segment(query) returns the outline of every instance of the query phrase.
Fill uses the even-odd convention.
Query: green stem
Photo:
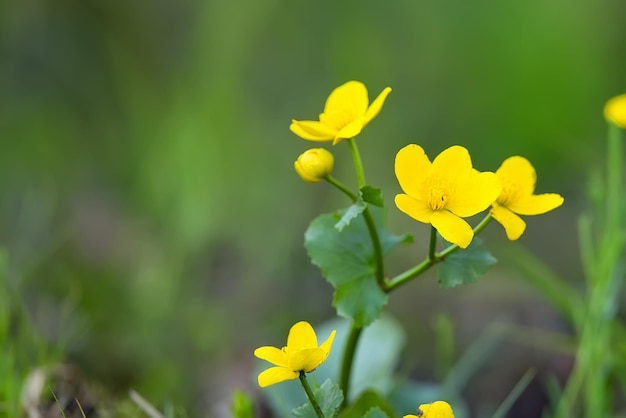
[[[431,250],[429,250],[429,256],[419,264],[398,275],[386,282],[384,290],[388,293],[409,281],[418,276],[437,263],[444,260],[447,256],[460,249],[458,245],[454,244],[437,253],[431,255],[430,252],[432,250],[433,228],[431,231]],[[490,222],[492,218],[490,214],[487,214],[473,230],[475,235],[479,234]]]
[[[349,144],[354,163],[357,178],[357,182],[359,189],[363,188],[366,184],[364,170],[362,162],[359,151],[354,138],[350,138],[346,140]]]
[[[318,417],[319,418],[325,418],[320,406],[308,382],[304,371],[300,371],[299,379],[310,402]]]
[[[329,182],[330,184],[334,186],[342,192],[354,202],[356,202],[357,198],[357,196],[344,184],[335,178],[330,175],[329,175],[325,177],[325,180]]]
[[[343,356],[340,374],[339,384],[343,394],[342,410],[346,406],[348,401],[349,389],[352,366],[357,344],[363,328],[358,327],[353,322],[346,343]]]
[[[437,235],[437,231],[431,224],[430,239],[428,257],[429,260],[434,260],[436,257],[436,249]]]
[[[386,286],[385,279],[383,255],[382,247],[380,241],[377,228],[368,206],[364,209],[363,215],[368,229],[374,252],[375,260],[375,276],[379,287],[384,290]]]

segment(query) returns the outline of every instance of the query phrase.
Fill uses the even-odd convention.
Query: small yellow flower
[[[454,414],[452,408],[447,402],[443,401],[438,401],[428,404],[423,404],[418,407],[417,415],[405,415],[404,418],[454,418]]]
[[[341,139],[352,138],[358,135],[361,131],[380,111],[387,96],[391,91],[390,87],[385,88],[373,102],[369,105],[368,93],[364,84],[357,81],[350,81],[333,90],[327,99],[323,113],[319,117],[320,121],[299,121],[293,120],[290,126],[292,132],[304,139],[315,141],[333,141],[333,145],[337,144]]]
[[[502,193],[493,204],[490,215],[504,227],[507,237],[511,240],[516,240],[522,235],[526,227],[525,222],[517,215],[535,215],[542,214],[561,206],[564,201],[563,197],[558,194],[551,193],[535,195],[534,192],[536,180],[536,173],[534,168],[528,160],[519,156],[514,156],[505,160],[496,172],[502,183],[503,187]]]
[[[604,115],[607,120],[616,125],[626,130],[626,93],[618,96],[611,98],[606,104],[604,108]]]
[[[461,218],[472,216],[488,208],[495,200],[502,190],[498,177],[492,172],[479,172],[473,168],[468,150],[461,146],[453,146],[440,153],[431,163],[421,146],[411,144],[398,151],[395,161],[395,174],[404,193],[396,195],[395,202],[398,209],[420,222],[431,224],[441,235],[446,240],[465,249],[473,239],[473,231],[470,225]]]
[[[331,173],[334,165],[334,157],[330,152],[322,148],[317,148],[313,149],[310,149],[301,154],[295,162],[293,167],[303,180],[313,183],[321,181]]]
[[[327,340],[318,347],[317,337],[311,325],[307,322],[301,321],[292,326],[288,334],[287,345],[281,349],[270,346],[265,346],[255,349],[254,356],[276,365],[258,374],[258,386],[265,387],[288,380],[298,379],[300,372],[311,372],[323,363],[327,358],[330,352],[336,331],[333,330]]]

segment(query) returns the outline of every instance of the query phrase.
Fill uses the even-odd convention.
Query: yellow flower
[[[304,139],[315,141],[333,141],[333,145],[337,144],[341,139],[352,138],[358,135],[361,131],[380,111],[387,96],[391,91],[390,87],[385,88],[373,102],[369,105],[368,93],[364,84],[357,81],[350,81],[333,90],[327,99],[323,113],[319,117],[320,121],[299,121],[293,120],[290,126],[292,132]]]
[[[293,167],[303,180],[313,183],[321,181],[331,173],[334,165],[334,157],[330,152],[322,148],[317,148],[313,149],[310,149],[301,154],[295,162]]]
[[[289,332],[287,342],[287,346],[280,349],[275,347],[267,346],[257,348],[254,353],[255,357],[268,361],[277,367],[272,367],[260,373],[258,377],[258,384],[262,387],[266,387],[281,382],[298,378],[301,372],[311,372],[323,363],[329,355],[336,331],[334,329],[328,338],[323,344],[318,347],[317,338],[312,326],[308,322],[302,321],[292,326]]]
[[[604,108],[604,115],[607,120],[616,125],[626,130],[626,93],[618,96],[611,98],[606,104]]]
[[[488,208],[495,200],[501,191],[500,181],[493,172],[479,172],[473,168],[470,156],[467,150],[461,146],[453,146],[443,151],[431,163],[421,146],[411,144],[398,151],[395,161],[395,174],[404,193],[396,195],[395,202],[398,209],[420,222],[431,224],[441,235],[446,240],[465,249],[473,239],[473,231],[470,225],[461,218],[472,216]]]
[[[454,418],[454,414],[452,408],[447,402],[443,401],[438,401],[428,404],[423,404],[418,407],[417,415],[405,415],[404,418]]]
[[[507,237],[511,240],[516,240],[522,235],[526,227],[525,222],[517,215],[535,215],[542,214],[561,206],[564,200],[559,194],[550,193],[537,195],[533,194],[535,188],[536,178],[535,170],[528,160],[519,156],[514,156],[505,160],[496,172],[502,183],[503,187],[502,193],[493,204],[490,215],[504,227]]]

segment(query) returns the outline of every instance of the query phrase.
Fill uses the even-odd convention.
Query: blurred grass
[[[389,84],[394,89],[383,111],[358,139],[370,181],[384,188],[388,202],[398,188],[391,167],[395,152],[406,143],[417,142],[431,155],[454,143],[469,147],[478,168],[494,170],[509,154],[527,155],[540,173],[539,191],[561,191],[574,212],[582,201],[581,168],[599,161],[604,128],[600,112],[605,99],[624,90],[624,4],[618,0],[498,3],[490,2],[356,2],[218,1],[146,2],[11,0],[0,3],[0,243],[9,256],[7,283],[19,287],[27,313],[52,347],[62,340],[69,356],[114,388],[133,386],[148,398],[204,409],[228,395],[232,386],[251,385],[248,347],[270,332],[278,334],[297,317],[331,317],[329,289],[307,261],[301,244],[306,223],[317,213],[345,203],[322,186],[305,185],[293,174],[292,161],[309,145],[287,132],[291,118],[315,118],[330,90],[351,78],[367,83],[372,97]],[[551,216],[562,241],[575,241],[572,217]],[[353,179],[346,150],[336,148],[338,177]],[[320,302],[303,304],[296,297],[304,291]],[[526,245],[542,245],[543,235],[529,236]],[[393,226],[407,225],[390,209]]]

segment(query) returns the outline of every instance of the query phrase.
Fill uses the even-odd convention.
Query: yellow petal
[[[511,203],[507,207],[514,212],[521,215],[536,215],[545,213],[554,209],[562,205],[564,201],[563,197],[558,194],[548,193],[546,194],[532,195]]]
[[[446,210],[440,210],[434,212],[431,218],[431,225],[436,228],[440,235],[447,241],[457,245],[462,248],[467,248],[473,239],[473,231],[469,224],[461,218]]]
[[[461,146],[456,145],[448,148],[443,151],[433,160],[432,167],[432,175],[438,177],[451,186],[455,185],[462,179],[464,179],[472,173],[472,162],[468,150]]]
[[[403,416],[403,418],[419,418],[418,416],[414,415],[407,415]]]
[[[421,411],[421,418],[454,418],[453,411],[451,407],[447,402],[443,401],[438,401],[428,404],[423,404],[418,407],[418,411]]]
[[[310,348],[307,349],[291,351],[289,357],[289,369],[296,371],[300,371],[309,372],[315,369],[326,360],[328,354],[319,348]]]
[[[293,120],[290,126],[290,130],[295,134],[304,139],[315,141],[332,141],[337,133],[337,130],[329,126],[317,121],[299,121]]]
[[[402,189],[405,193],[416,198],[421,198],[422,185],[430,171],[431,163],[421,146],[414,144],[410,144],[401,149],[397,154],[395,160],[395,174]]]
[[[517,240],[522,235],[526,228],[526,224],[523,219],[518,216],[507,208],[496,203],[492,208],[490,212],[491,216],[504,227],[508,240]]]
[[[420,222],[427,223],[431,223],[431,218],[434,212],[425,202],[416,199],[405,194],[399,194],[395,196],[395,203],[399,210]]]
[[[366,111],[363,126],[367,125],[373,118],[377,116],[381,109],[388,95],[392,90],[390,87],[386,87],[377,97],[371,104]]]
[[[258,358],[269,362],[273,364],[278,366],[287,367],[287,357],[285,352],[275,347],[269,346],[265,346],[258,348],[254,351],[254,355]]]
[[[299,350],[314,348],[318,348],[316,335],[311,325],[305,321],[301,321],[292,326],[289,332],[287,343],[287,352],[290,353]]]
[[[497,199],[501,192],[502,188],[500,179],[494,173],[488,172],[478,172],[474,170],[464,179],[459,179],[455,193],[446,205],[446,209],[461,217],[469,217],[485,210]]]
[[[614,97],[607,102],[604,109],[604,114],[606,119],[616,125],[626,130],[626,93],[618,96]]]
[[[328,356],[331,350],[334,339],[335,338],[336,330],[333,330],[329,336],[324,343],[321,344],[319,348],[324,352],[326,356]]]
[[[321,181],[321,178],[320,178],[310,175],[300,162],[297,159],[294,163],[294,168],[298,175],[305,181],[311,183],[315,183]]]
[[[332,90],[325,104],[324,113],[329,114],[338,114],[352,115],[352,119],[364,115],[368,106],[368,93],[364,84],[357,81],[350,81]]]
[[[273,367],[261,372],[258,376],[258,383],[260,387],[265,387],[288,380],[292,380],[299,377],[299,373],[282,367]]]
[[[355,119],[347,125],[342,128],[336,135],[332,144],[335,145],[342,139],[348,138],[352,138],[358,135],[361,131],[363,127],[363,118],[362,116]]]
[[[536,173],[534,168],[528,160],[520,156],[514,156],[506,159],[498,169],[495,174],[502,179],[503,185],[503,195],[499,200],[502,202],[510,202],[520,197],[530,195],[534,192],[536,181]]]

